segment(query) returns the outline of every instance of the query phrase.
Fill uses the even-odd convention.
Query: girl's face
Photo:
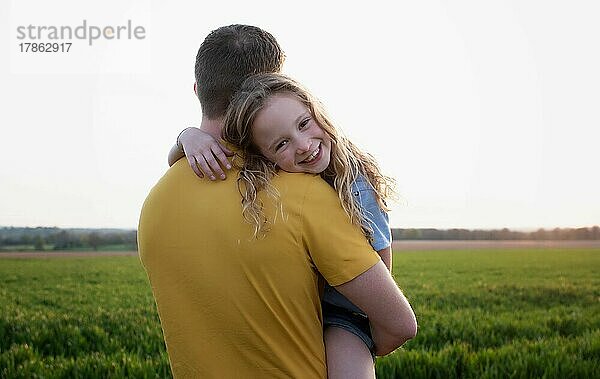
[[[283,170],[288,172],[319,173],[323,172],[329,165],[331,152],[331,139],[316,122],[313,118],[308,108],[295,96],[289,93],[281,93],[270,96],[265,105],[257,114],[252,127],[252,137],[255,144],[264,157],[273,162]]]

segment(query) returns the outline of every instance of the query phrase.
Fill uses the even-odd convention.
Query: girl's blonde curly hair
[[[394,179],[383,175],[375,159],[370,155],[361,151],[334,126],[319,100],[301,85],[292,79],[281,74],[269,73],[255,75],[245,80],[240,89],[233,97],[226,113],[222,135],[224,140],[237,146],[240,150],[243,158],[238,179],[238,186],[242,199],[242,210],[244,218],[254,226],[254,236],[264,233],[268,221],[263,212],[263,205],[257,195],[263,189],[272,196],[278,199],[279,193],[270,183],[271,179],[279,170],[274,163],[265,158],[254,143],[252,137],[252,125],[258,113],[265,105],[268,99],[275,94],[284,93],[293,95],[306,106],[316,122],[332,140],[330,165],[319,175],[336,190],[343,208],[348,215],[352,223],[361,227],[367,237],[371,237],[372,231],[361,210],[357,199],[352,192],[352,183],[361,175],[373,186],[380,208],[388,210],[385,201],[394,195]]]

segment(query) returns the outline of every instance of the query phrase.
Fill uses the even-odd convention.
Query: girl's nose
[[[297,147],[297,152],[301,154],[304,153],[306,153],[310,148],[310,144],[311,146],[310,140],[306,139],[307,140],[300,141],[298,142]]]

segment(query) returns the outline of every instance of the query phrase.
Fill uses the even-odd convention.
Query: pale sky
[[[118,227],[135,229],[146,194],[167,169],[167,153],[182,128],[199,124],[201,111],[193,90],[195,53],[205,36],[216,27],[236,23],[252,24],[270,31],[279,41],[287,56],[284,72],[300,80],[322,100],[331,115],[350,138],[377,158],[385,171],[397,180],[400,202],[392,204],[391,225],[402,228],[495,228],[580,227],[600,224],[600,69],[600,2],[594,1],[367,1],[357,5],[344,1],[253,1],[192,2],[124,1],[81,2],[75,1],[10,0],[0,3],[0,102],[0,226]],[[83,22],[100,27],[127,25],[128,19],[145,30],[145,39],[73,41],[69,53],[20,53],[19,41],[17,26],[80,26]]]

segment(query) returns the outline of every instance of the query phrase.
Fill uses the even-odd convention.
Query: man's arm
[[[378,254],[390,273],[392,272],[392,250],[391,246],[389,246],[385,248],[377,251]]]
[[[371,324],[372,336],[375,343],[377,355],[384,355],[388,354],[416,335],[417,331],[417,324],[415,315],[410,305],[396,284],[383,262],[378,262],[372,267],[352,280],[335,288],[366,313]]]
[[[407,300],[397,286],[387,268],[365,237],[361,228],[351,223],[349,218],[343,209],[336,191],[319,177],[313,177],[313,184],[306,193],[305,197],[302,227],[303,238],[313,263],[317,269],[329,284],[333,286],[367,314],[371,321],[372,333],[378,355],[388,354],[416,334],[416,323],[415,316]]]

